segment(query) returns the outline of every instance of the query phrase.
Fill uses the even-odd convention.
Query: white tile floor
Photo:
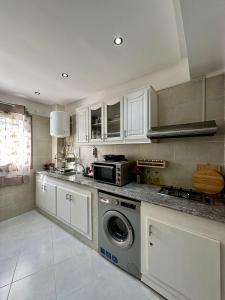
[[[86,300],[90,299],[95,300],[107,299],[126,300],[158,300],[162,298],[137,280],[124,272],[104,259],[96,252],[85,245],[40,214],[34,210],[30,212],[0,223],[0,300],[22,300],[26,299],[39,300],[51,300],[55,299],[68,300]]]

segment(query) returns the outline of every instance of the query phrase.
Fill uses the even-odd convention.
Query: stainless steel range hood
[[[211,136],[215,134],[217,130],[217,126],[215,120],[211,120],[213,121],[205,121],[192,123],[173,125],[157,127],[153,127],[152,129],[148,131],[147,136],[150,139],[154,139],[173,138],[184,137],[205,136]]]

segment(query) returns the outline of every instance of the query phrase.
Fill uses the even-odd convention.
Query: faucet
[[[75,174],[80,174],[80,172],[78,172],[77,167],[77,166],[81,166],[83,170],[82,171],[82,175],[84,173],[85,169],[84,165],[81,163],[76,162],[74,166]]]

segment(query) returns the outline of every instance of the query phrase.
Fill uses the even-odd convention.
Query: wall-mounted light
[[[62,73],[62,77],[68,77],[70,76],[66,73]]]
[[[36,91],[35,92],[34,91],[35,95],[40,95],[40,92]]]
[[[114,44],[117,45],[121,45],[123,42],[123,38],[121,37],[116,37],[114,40]]]

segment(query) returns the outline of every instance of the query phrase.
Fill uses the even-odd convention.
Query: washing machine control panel
[[[106,204],[115,205],[115,206],[119,205],[119,201],[115,199],[110,199],[112,198],[108,199],[110,198],[105,198],[101,197],[99,200],[100,202]]]
[[[118,258],[114,255],[110,253],[112,252],[110,252],[105,249],[101,247],[100,246],[100,251],[101,255],[102,255],[113,262],[113,263],[117,264],[118,262]]]

